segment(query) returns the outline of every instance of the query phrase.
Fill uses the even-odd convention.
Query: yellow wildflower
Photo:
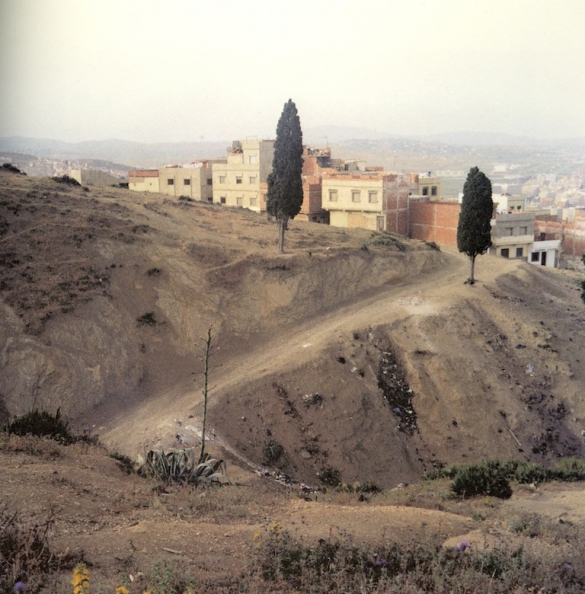
[[[124,586],[119,586],[121,587],[117,587],[115,591],[115,594],[130,594],[129,590]]]
[[[87,568],[84,564],[80,564],[75,567],[73,574],[72,582],[71,583],[73,587],[73,594],[89,594],[89,572]]]

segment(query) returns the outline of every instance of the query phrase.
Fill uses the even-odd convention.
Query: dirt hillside
[[[201,394],[201,340],[210,324],[214,335],[211,384],[211,438],[252,464],[269,466],[311,484],[331,472],[345,482],[371,480],[386,487],[414,480],[433,465],[496,456],[551,461],[559,456],[583,455],[585,422],[584,309],[571,274],[489,257],[479,258],[476,286],[463,285],[468,263],[458,254],[441,252],[423,243],[359,230],[345,230],[293,221],[287,234],[286,255],[277,254],[275,225],[247,210],[177,201],[115,189],[83,188],[4,173],[0,177],[2,328],[0,343],[0,394],[9,413],[20,414],[36,407],[62,411],[132,458],[149,447],[198,443]]]
[[[448,499],[445,484],[396,485],[418,482],[424,470],[446,463],[496,457],[526,459],[548,464],[570,454],[583,457],[585,422],[585,312],[573,274],[485,256],[477,259],[477,284],[464,286],[469,264],[459,254],[401,238],[292,221],[286,239],[286,255],[277,255],[275,225],[250,211],[177,201],[115,189],[84,188],[0,172],[0,418],[39,408],[66,413],[79,431],[90,431],[112,450],[134,458],[150,447],[180,447],[199,444],[201,407],[201,343],[211,324],[213,337],[208,449],[227,459],[231,487],[207,490],[158,484],[129,474],[100,448],[80,445],[65,447],[49,442],[0,434],[0,512],[41,527],[49,517],[51,550],[83,558],[90,565],[93,584],[113,588],[123,577],[156,571],[157,562],[173,562],[202,582],[236,584],[255,553],[254,539],[275,523],[312,545],[350,538],[375,545],[387,541],[443,542],[451,548],[465,538],[474,548],[512,542],[546,556],[552,551],[578,568],[579,531],[583,525],[583,484],[518,486],[509,503],[483,498],[467,503]],[[331,492],[330,482],[370,481],[387,490],[378,496]],[[51,581],[31,583],[34,592],[70,592],[70,571],[65,569]],[[271,480],[276,471],[327,491],[307,492]],[[540,537],[518,535],[534,525],[533,512],[550,519],[552,527],[540,528]]]

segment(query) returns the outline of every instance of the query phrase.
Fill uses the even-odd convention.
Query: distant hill
[[[307,129],[303,133],[305,144],[316,146],[331,146],[334,157],[365,160],[369,165],[379,165],[390,171],[466,170],[475,165],[489,172],[495,163],[513,163],[521,166],[523,176],[541,172],[568,175],[585,165],[585,139],[547,140],[493,133],[462,132],[408,137],[361,128],[338,126],[321,126]],[[99,160],[123,164],[127,170],[135,167],[154,168],[170,164],[178,164],[200,159],[213,159],[224,158],[231,141],[143,143],[113,139],[72,143],[57,140],[16,137],[2,137],[0,141],[0,153],[23,153],[37,157],[62,160]]]
[[[20,137],[1,137],[0,142],[0,152],[24,153],[40,157],[64,160],[73,159],[94,159],[124,163],[132,167],[155,167],[202,159],[224,158],[226,154],[226,149],[231,143],[227,141],[215,142],[197,142],[155,143],[149,144],[113,139],[72,143],[57,140]]]

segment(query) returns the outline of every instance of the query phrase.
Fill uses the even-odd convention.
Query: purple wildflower
[[[24,582],[20,581],[16,583],[14,587],[14,592],[18,593],[23,592],[26,590],[26,585]]]
[[[572,565],[569,563],[565,563],[564,568],[566,570],[570,570],[572,569]]]

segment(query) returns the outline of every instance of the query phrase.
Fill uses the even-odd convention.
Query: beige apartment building
[[[228,153],[226,162],[214,163],[213,167],[212,202],[230,206],[239,206],[260,212],[262,208],[261,201],[260,184],[266,182],[268,176],[271,171],[274,151],[274,140],[253,140],[234,141],[231,149]]]
[[[492,244],[488,251],[488,253],[508,258],[527,258],[532,248],[534,241],[535,215],[531,213],[520,212],[516,214],[496,214],[495,219],[492,219],[492,228],[491,232]]]
[[[431,201],[436,201],[441,199],[441,178],[431,176],[431,172],[423,174],[418,174],[417,179],[418,195],[421,196],[429,197]]]
[[[322,176],[322,207],[330,212],[330,224],[339,227],[356,227],[407,235],[408,231],[408,209],[409,179],[407,175],[378,172],[370,173],[337,173]]]
[[[185,196],[198,201],[212,202],[212,167],[213,161],[197,161],[186,165],[169,166],[154,170],[141,170],[129,171],[129,189],[136,191],[160,193],[176,197]]]
[[[170,166],[159,169],[159,177],[160,193],[178,197],[185,196],[197,201],[212,202],[212,166],[216,162],[204,161],[197,161],[187,165],[177,166]]]

